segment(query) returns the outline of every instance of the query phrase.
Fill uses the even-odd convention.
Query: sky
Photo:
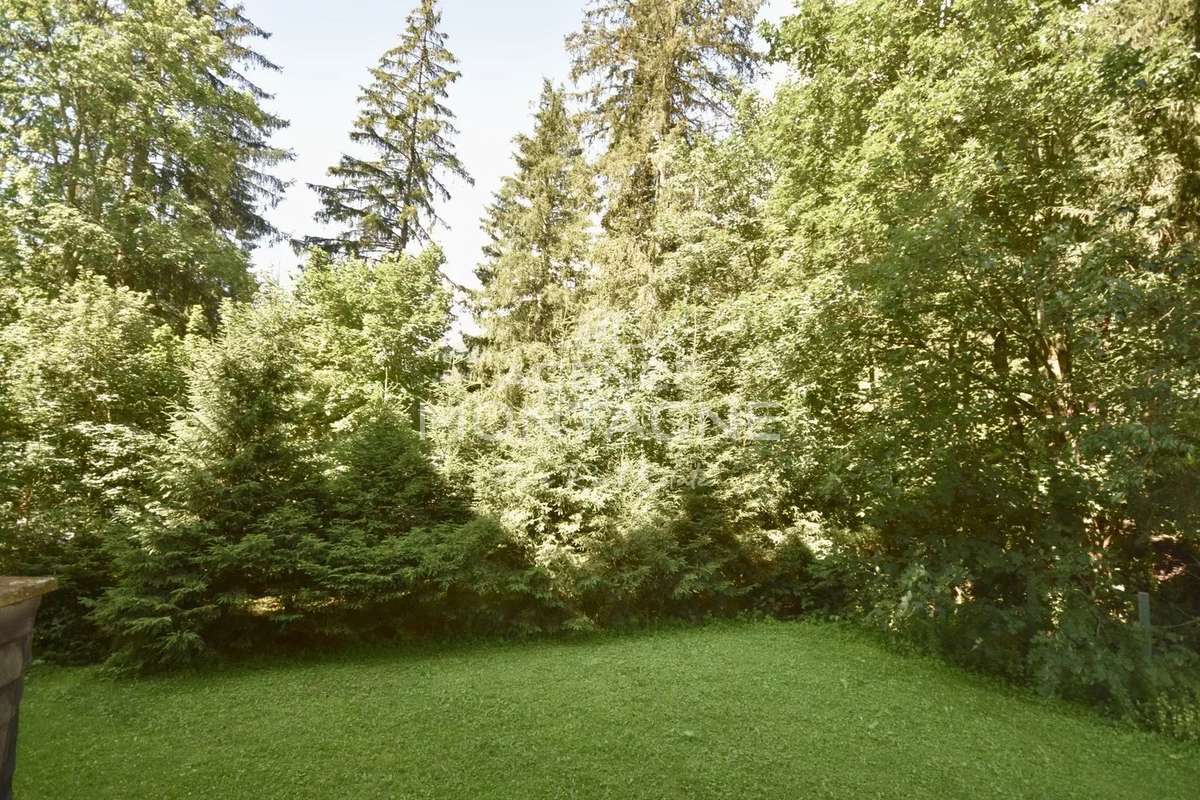
[[[458,155],[475,180],[474,187],[453,179],[447,183],[453,198],[437,210],[447,225],[434,234],[447,256],[446,275],[460,285],[475,286],[474,272],[485,240],[479,223],[502,178],[512,170],[512,140],[518,133],[528,131],[543,76],[560,83],[568,82],[570,66],[563,39],[581,25],[585,0],[442,0],[443,24],[450,50],[459,58],[462,77],[451,89],[448,104],[456,116]],[[295,158],[275,171],[292,184],[281,203],[267,216],[287,236],[321,232],[313,217],[319,203],[307,184],[325,182],[325,172],[350,146],[349,137],[360,89],[378,58],[398,41],[413,0],[243,0],[248,18],[273,35],[257,49],[282,68],[278,73],[257,72],[256,81],[274,96],[268,107],[291,124],[273,138],[276,145],[291,151]],[[299,260],[287,243],[261,247],[253,257],[259,275],[288,285]],[[769,0],[762,18],[776,21],[791,5],[790,0]]]

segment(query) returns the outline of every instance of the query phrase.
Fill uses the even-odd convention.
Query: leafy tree
[[[444,104],[449,88],[461,75],[453,67],[458,62],[446,46],[446,34],[439,30],[441,15],[435,0],[423,0],[410,15],[399,44],[385,53],[371,73],[372,80],[360,97],[361,110],[350,136],[354,143],[364,145],[376,154],[371,159],[346,155],[328,172],[337,182],[330,186],[312,186],[323,204],[317,221],[341,224],[345,229],[334,238],[309,237],[308,243],[329,250],[364,256],[404,252],[410,242],[427,242],[438,219],[434,205],[451,197],[441,178],[446,174],[474,183],[454,152],[454,116]]]
[[[752,28],[760,0],[596,0],[588,7],[582,30],[569,36],[566,44],[573,57],[572,79],[587,81],[586,97],[594,131],[605,140],[607,150],[602,160],[602,170],[608,182],[605,223],[609,228],[640,233],[649,228],[653,205],[663,178],[652,156],[675,135],[687,140],[727,116],[736,80],[750,75],[757,59],[751,44]]]
[[[409,410],[415,421],[417,407],[431,396],[434,384],[444,370],[444,339],[451,322],[451,297],[440,278],[444,257],[439,249],[433,247],[418,256],[391,255],[373,263],[349,258],[333,261],[315,254],[296,288],[296,299],[307,321],[307,359],[314,369],[314,385],[333,420],[341,419],[370,400],[387,396]]]
[[[753,528],[760,520],[753,507],[766,501],[753,476],[764,456],[755,446],[739,444],[706,417],[705,406],[728,419],[728,404],[713,390],[701,355],[698,364],[692,341],[699,333],[681,313],[647,335],[638,316],[601,307],[584,309],[574,330],[518,381],[500,385],[505,391],[465,391],[462,383],[450,383],[429,424],[440,462],[452,482],[465,481],[473,488],[476,512],[501,522],[549,573],[572,611],[573,624],[586,626],[660,615],[686,616],[746,607],[770,548]]]
[[[424,2],[366,90],[358,143],[376,147],[376,160],[344,159],[341,185],[323,191],[328,218],[350,230],[314,254],[295,292],[224,304],[216,338],[178,340],[151,315],[152,300],[82,270],[102,258],[127,218],[58,203],[64,159],[16,160],[57,136],[56,109],[24,88],[67,81],[38,50],[43,39],[71,58],[134,65],[143,77],[175,51],[222,97],[258,97],[227,64],[255,61],[240,45],[254,27],[226,3],[143,1],[113,8],[61,2],[4,6],[7,37],[33,55],[0,54],[0,105],[43,125],[2,137],[0,335],[0,562],[69,576],[53,630],[88,633],[89,609],[126,664],[157,667],[240,642],[401,630],[541,630],[762,608],[781,614],[824,608],[918,639],[958,660],[1188,733],[1187,681],[1200,649],[1200,411],[1200,285],[1197,278],[1200,32],[1189,0],[1117,0],[1104,4],[805,0],[770,37],[773,55],[793,71],[771,100],[728,94],[751,65],[749,1],[641,0],[595,2],[571,44],[595,131],[605,137],[606,229],[591,241],[592,181],[562,92],[545,83],[531,133],[516,138],[516,167],[490,205],[478,303],[483,359],[467,370],[444,372],[441,346],[451,313],[436,247],[414,257],[399,251],[429,235],[440,172],[456,172],[443,97],[454,76],[432,2]],[[250,230],[252,170],[229,160],[222,230]],[[1150,662],[1129,619],[1135,591],[1152,592],[1159,622]],[[99,160],[93,176],[131,220],[144,197],[126,170],[127,203]],[[131,137],[110,152],[120,166],[162,130],[133,116]],[[73,250],[32,236],[29,220],[75,236]],[[67,253],[84,278],[63,284],[46,278]],[[77,105],[120,117],[105,89]],[[426,447],[410,413],[431,399]],[[156,151],[145,167],[158,186],[172,174]],[[172,50],[153,37],[167,30],[184,37]],[[40,65],[29,85],[16,65]],[[175,225],[174,207],[153,210]]]
[[[1167,615],[1195,615],[1190,593],[1196,544],[1195,467],[1195,327],[1182,321],[1196,315],[1195,248],[1181,168],[1196,137],[1195,117],[1166,125],[1162,109],[1193,107],[1194,33],[1186,3],[1117,3],[1103,9],[1049,2],[1021,5],[966,2],[945,6],[878,0],[851,5],[805,2],[780,31],[774,48],[796,66],[800,79],[782,90],[768,130],[779,175],[766,224],[780,233],[769,295],[778,305],[756,362],[781,365],[771,384],[791,410],[796,440],[791,479],[799,494],[834,523],[860,532],[849,544],[878,574],[860,594],[867,609],[890,627],[918,631],[963,660],[1126,708],[1145,677],[1126,623],[1134,588],[1154,591]]]
[[[283,122],[263,108],[264,95],[242,73],[246,68],[269,66],[248,44],[262,33],[226,4],[201,0],[135,0],[118,4],[60,0],[20,0],[0,8],[0,225],[0,269],[47,288],[69,284],[86,271],[103,275],[115,282],[150,294],[160,312],[181,325],[192,304],[202,304],[212,316],[223,297],[245,295],[254,285],[248,271],[249,249],[261,238],[274,232],[259,210],[277,199],[282,185],[268,171],[287,155],[267,143]]]
[[[58,576],[62,588],[46,599],[38,630],[42,652],[61,658],[93,658],[102,652],[100,639],[88,619],[91,605],[114,580],[107,545],[124,532],[123,508],[142,504],[151,488],[148,465],[169,425],[169,413],[184,393],[184,355],[181,342],[153,313],[149,297],[124,289],[114,289],[98,276],[88,276],[66,287],[53,299],[36,293],[19,301],[19,319],[0,329],[0,537],[0,572],[7,574],[46,574]]]

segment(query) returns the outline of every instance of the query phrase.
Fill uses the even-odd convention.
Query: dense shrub
[[[330,448],[320,537],[322,546],[305,607],[308,628],[315,633],[340,636],[393,633],[413,624],[406,618],[410,594],[404,573],[412,567],[413,555],[403,540],[419,535],[418,527],[445,525],[452,530],[466,518],[466,508],[434,470],[424,446],[403,413],[387,402],[374,401],[356,412]]]
[[[254,304],[225,304],[215,339],[192,338],[187,400],[153,466],[156,500],[139,509],[127,509],[131,533],[113,546],[117,578],[95,615],[115,647],[114,667],[151,668],[189,662],[210,652],[241,646],[402,626],[391,620],[380,626],[374,616],[403,595],[402,570],[408,562],[396,543],[414,527],[463,518],[463,506],[434,472],[409,419],[436,359],[434,351],[447,322],[448,299],[436,286],[440,255],[434,251],[417,258],[393,259],[374,264],[317,260],[293,296],[265,292]]]
[[[99,618],[111,634],[121,659],[161,665],[187,661],[219,641],[236,641],[256,620],[251,617],[255,602],[271,610],[271,621],[284,627],[299,616],[299,604],[311,585],[313,563],[320,546],[320,511],[324,499],[304,399],[307,382],[298,344],[302,327],[291,306],[270,297],[252,307],[225,307],[221,334],[212,342],[195,341],[187,407],[175,422],[164,453],[155,466],[159,499],[137,516],[131,537],[119,553],[119,581],[101,606]]]
[[[0,555],[0,574],[55,575],[61,588],[44,601],[38,631],[38,649],[51,657],[73,660],[95,658],[104,647],[88,617],[92,604],[114,580],[106,544],[125,530],[121,509],[142,503],[149,488],[149,462],[167,428],[169,410],[180,400],[184,386],[184,355],[181,341],[154,316],[147,296],[111,287],[100,278],[88,277],[68,286],[54,299],[32,293],[16,305],[16,319],[0,330]]]
[[[478,519],[460,526],[438,526],[414,530],[397,544],[407,561],[403,576],[408,598],[405,623],[423,632],[533,632],[557,629],[563,624],[567,611],[547,569],[536,564],[528,548],[495,522],[487,519]]]
[[[701,491],[686,494],[677,517],[593,538],[562,573],[584,617],[600,626],[664,617],[697,619],[710,615],[728,614],[749,608],[764,571],[759,551],[738,536],[711,495]]]
[[[1125,712],[1156,692],[1130,626],[1137,591],[1151,592],[1158,622],[1182,626],[1194,618],[1198,547],[1196,397],[1199,305],[1195,192],[1197,73],[1192,9],[1184,2],[1102,4],[956,2],[948,6],[881,0],[844,4],[814,0],[802,4],[772,38],[775,55],[791,64],[799,77],[780,90],[760,132],[774,181],[764,214],[772,253],[765,282],[737,302],[749,331],[745,393],[777,400],[786,410],[784,445],[771,451],[796,508],[819,513],[831,529],[845,531],[829,557],[848,582],[841,608],[966,664]],[[1165,647],[1162,657],[1184,674],[1187,665]]]

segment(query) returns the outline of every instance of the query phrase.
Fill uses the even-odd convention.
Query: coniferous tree
[[[309,237],[306,242],[330,251],[362,256],[404,251],[410,242],[428,241],[438,218],[433,204],[451,198],[441,176],[450,175],[474,183],[454,151],[454,115],[444,103],[450,86],[461,76],[453,67],[458,61],[446,46],[446,34],[440,30],[441,14],[434,0],[421,0],[420,6],[411,13],[399,45],[386,52],[371,73],[372,80],[359,98],[361,110],[349,138],[375,151],[373,157],[361,158],[346,154],[328,173],[337,181],[333,186],[312,185],[323,204],[316,220],[343,225],[343,231],[333,238]]]
[[[135,533],[117,553],[118,584],[108,592],[97,613],[97,621],[110,635],[118,652],[114,663],[144,668],[183,663],[203,653],[215,643],[236,640],[256,619],[251,603],[269,597],[278,606],[270,621],[285,626],[295,620],[299,598],[313,582],[313,563],[319,559],[319,510],[325,502],[314,458],[313,414],[303,403],[312,375],[302,356],[303,318],[284,298],[272,297],[248,307],[228,303],[222,310],[222,329],[215,341],[194,341],[187,399],[154,466],[160,502],[149,504],[133,524]]]
[[[572,79],[587,81],[584,96],[589,103],[593,131],[608,143],[600,166],[608,183],[605,225],[610,229],[641,233],[650,227],[652,207],[663,179],[651,156],[672,136],[690,137],[729,113],[728,99],[739,78],[750,77],[757,57],[751,45],[752,26],[761,0],[595,0],[586,13],[583,28],[566,39],[574,59]]]
[[[437,347],[450,322],[450,300],[437,277],[441,251],[431,247],[419,256],[391,257],[372,263],[347,258],[330,265],[319,252],[293,294],[261,292],[252,304],[226,303],[215,339],[189,338],[187,397],[164,439],[154,441],[162,456],[142,459],[153,472],[153,501],[133,504],[124,515],[131,534],[112,542],[116,577],[95,618],[116,645],[116,664],[144,668],[183,662],[251,635],[342,630],[354,611],[394,597],[397,590],[394,539],[418,524],[454,521],[461,505],[435,477],[413,423],[411,406],[422,399],[438,370]]]
[[[287,121],[263,111],[262,125],[254,126],[235,116],[224,118],[233,137],[251,153],[265,156],[263,160],[256,158],[237,165],[227,193],[229,224],[242,232],[243,238],[278,237],[279,232],[260,214],[263,200],[273,202],[288,185],[264,169],[284,154],[269,145],[269,133],[287,126]],[[279,72],[281,68],[250,45],[255,39],[269,39],[271,35],[247,17],[241,4],[232,4],[219,0],[192,0],[193,13],[212,19],[216,33],[225,45],[230,60],[222,71],[208,70],[208,80],[223,94],[243,93],[245,97],[264,102],[272,98],[246,72],[251,69]]]
[[[483,223],[490,242],[484,248],[486,260],[476,271],[483,287],[478,297],[477,312],[490,350],[511,350],[525,343],[552,343],[562,337],[568,324],[569,298],[582,276],[589,239],[589,216],[595,204],[591,171],[584,158],[578,125],[567,109],[565,94],[546,80],[540,97],[532,134],[516,137],[516,173],[505,178]]]

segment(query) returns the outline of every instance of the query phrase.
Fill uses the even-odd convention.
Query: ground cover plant
[[[925,658],[898,655],[841,628],[808,623],[721,623],[556,641],[441,645],[363,650],[313,657],[272,659],[210,672],[117,682],[104,679],[94,669],[38,667],[29,684],[16,792],[30,800],[216,796],[262,800],[301,796],[451,798],[873,797],[1156,799],[1191,797],[1200,781],[1200,749],[1154,735],[1112,727],[1080,709],[1045,700]]]

